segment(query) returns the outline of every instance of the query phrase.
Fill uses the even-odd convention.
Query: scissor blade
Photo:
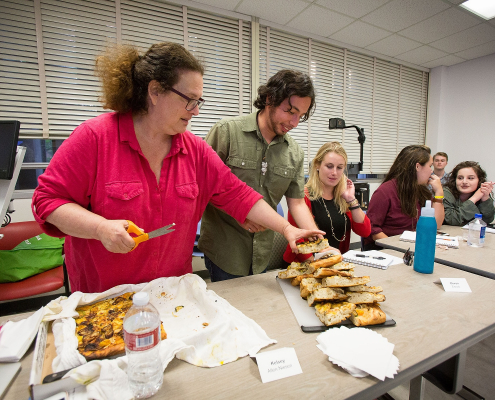
[[[175,223],[168,225],[153,231],[148,233],[149,240],[150,239],[166,234],[167,234],[175,230],[173,229],[169,229],[174,226],[175,226]]]

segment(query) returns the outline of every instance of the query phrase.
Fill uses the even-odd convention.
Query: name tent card
[[[440,278],[440,280],[446,292],[472,292],[465,278]]]
[[[294,348],[282,348],[276,350],[260,353],[255,356],[260,373],[262,382],[265,383],[303,373]]]

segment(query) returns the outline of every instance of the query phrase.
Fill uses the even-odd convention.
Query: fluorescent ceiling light
[[[483,18],[488,20],[495,17],[495,0],[470,0],[463,2],[460,6],[477,15]]]

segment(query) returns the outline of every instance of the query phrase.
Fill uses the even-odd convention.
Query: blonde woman
[[[339,249],[342,254],[349,250],[351,229],[358,235],[364,237],[369,236],[371,232],[370,220],[361,209],[359,203],[355,197],[355,187],[353,183],[344,173],[347,165],[347,155],[343,147],[337,142],[330,142],[321,147],[312,162],[308,181],[305,186],[305,201],[313,215],[316,223],[320,229],[326,232],[325,236],[332,247]],[[293,261],[303,262],[311,255],[294,254],[288,246],[283,259],[289,263]],[[297,226],[289,211],[288,219],[291,224]]]

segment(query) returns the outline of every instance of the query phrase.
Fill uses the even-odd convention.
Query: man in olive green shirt
[[[286,196],[287,204],[299,227],[306,229],[317,229],[312,216],[304,201],[304,154],[303,149],[286,133],[308,119],[314,109],[315,97],[313,85],[308,75],[292,70],[281,70],[271,78],[266,85],[260,86],[254,106],[260,110],[249,115],[223,119],[214,125],[206,137],[207,141],[236,176],[264,196],[265,200],[275,209],[283,196]],[[224,280],[264,272],[267,267],[273,242],[274,233],[248,219],[241,225],[227,214],[209,204],[202,217],[199,248],[205,255],[205,264],[210,273],[212,281]]]

